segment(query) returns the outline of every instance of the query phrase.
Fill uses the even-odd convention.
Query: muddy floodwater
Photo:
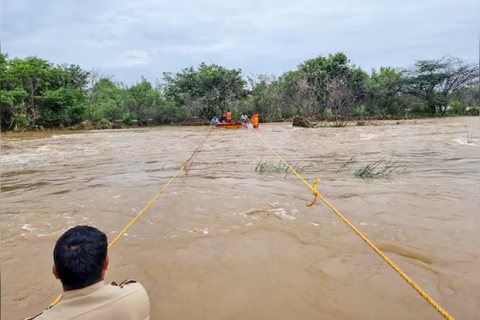
[[[181,174],[140,219],[109,251],[111,263],[105,281],[135,278],[145,286],[150,296],[152,319],[175,320],[207,320],[380,319],[442,319],[441,315],[396,273],[323,203],[306,206],[313,198],[310,190],[295,176],[277,168],[278,160],[249,129],[230,130],[214,128],[188,171]],[[310,182],[322,178],[316,189],[456,319],[468,320],[479,319],[479,118],[468,117],[417,121],[381,122],[369,126],[305,129],[285,124],[260,125],[259,131],[263,138]],[[88,224],[101,229],[112,240],[169,180],[204,139],[207,127],[159,127],[145,129],[78,132],[52,132],[25,134],[2,134],[1,149],[1,308],[3,320],[12,320],[35,314],[49,305],[61,291],[61,285],[51,274],[53,246],[58,237],[71,226]],[[399,168],[385,178],[362,179],[354,175],[356,169],[383,158],[397,162]],[[268,163],[263,172],[254,171],[259,162]]]

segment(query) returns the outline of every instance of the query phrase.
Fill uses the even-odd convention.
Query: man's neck
[[[87,286],[81,288],[71,289],[71,288],[67,286],[63,286],[63,290],[64,292],[76,290],[80,290],[91,286],[96,284],[104,280],[102,277],[101,279],[100,279],[93,283]]]

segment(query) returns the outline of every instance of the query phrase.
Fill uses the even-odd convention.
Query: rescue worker
[[[252,125],[253,123],[253,128],[257,129],[258,127],[258,121],[259,115],[257,114],[253,114],[251,119]]]
[[[53,252],[54,258],[53,275],[62,282],[64,292],[59,302],[37,315],[24,320],[66,320],[70,319],[81,320],[91,320],[95,319],[108,320],[150,320],[150,304],[147,292],[141,284],[132,279],[128,279],[119,284],[114,282],[105,285],[104,276],[109,264],[109,258],[107,254],[108,243],[106,235],[95,228],[87,226],[77,226],[67,231],[58,239]]]
[[[232,121],[232,115],[229,109],[224,115],[226,117],[226,121],[227,123],[231,123]]]

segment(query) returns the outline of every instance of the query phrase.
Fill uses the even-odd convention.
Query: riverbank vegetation
[[[221,66],[201,64],[196,68],[186,68],[177,73],[165,73],[154,85],[143,77],[135,84],[130,86],[115,80],[113,76],[102,73],[100,69],[87,71],[74,64],[57,65],[38,57],[11,58],[6,54],[0,54],[1,90],[1,107],[0,118],[2,131],[53,128],[102,129],[136,125],[171,124],[205,124],[214,115],[220,116],[229,109],[237,119],[243,111],[248,114],[259,113],[261,122],[272,122],[289,120],[296,116],[304,116],[317,121],[329,120],[340,124],[355,118],[360,122],[371,119],[399,119],[438,116],[478,115],[480,97],[479,90],[479,69],[477,64],[471,64],[455,57],[447,56],[437,60],[419,60],[404,68],[383,67],[369,73],[354,65],[343,52],[327,56],[319,56],[299,64],[296,70],[288,71],[279,76],[269,75],[245,76],[240,69],[228,69]]]

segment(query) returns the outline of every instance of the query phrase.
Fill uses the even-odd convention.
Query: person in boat
[[[233,122],[232,121],[232,115],[229,109],[224,115],[225,119],[226,117],[226,122],[229,123]]]
[[[106,235],[97,229],[89,226],[77,226],[67,231],[58,239],[53,252],[54,259],[53,274],[61,281],[64,291],[59,302],[33,317],[28,318],[24,320],[61,320],[73,319],[78,320],[88,319],[117,320],[150,320],[150,303],[148,295],[144,287],[134,280],[128,279],[119,284],[113,282],[105,286],[104,279],[105,273],[109,265],[109,258],[107,254],[108,246]]]
[[[248,123],[250,122],[248,117],[245,112],[244,112],[241,117],[240,119],[242,123],[244,128],[248,128]]]
[[[218,118],[216,117],[218,116],[214,116],[212,120],[211,119],[212,124],[217,125],[215,124],[220,124],[220,122]]]

